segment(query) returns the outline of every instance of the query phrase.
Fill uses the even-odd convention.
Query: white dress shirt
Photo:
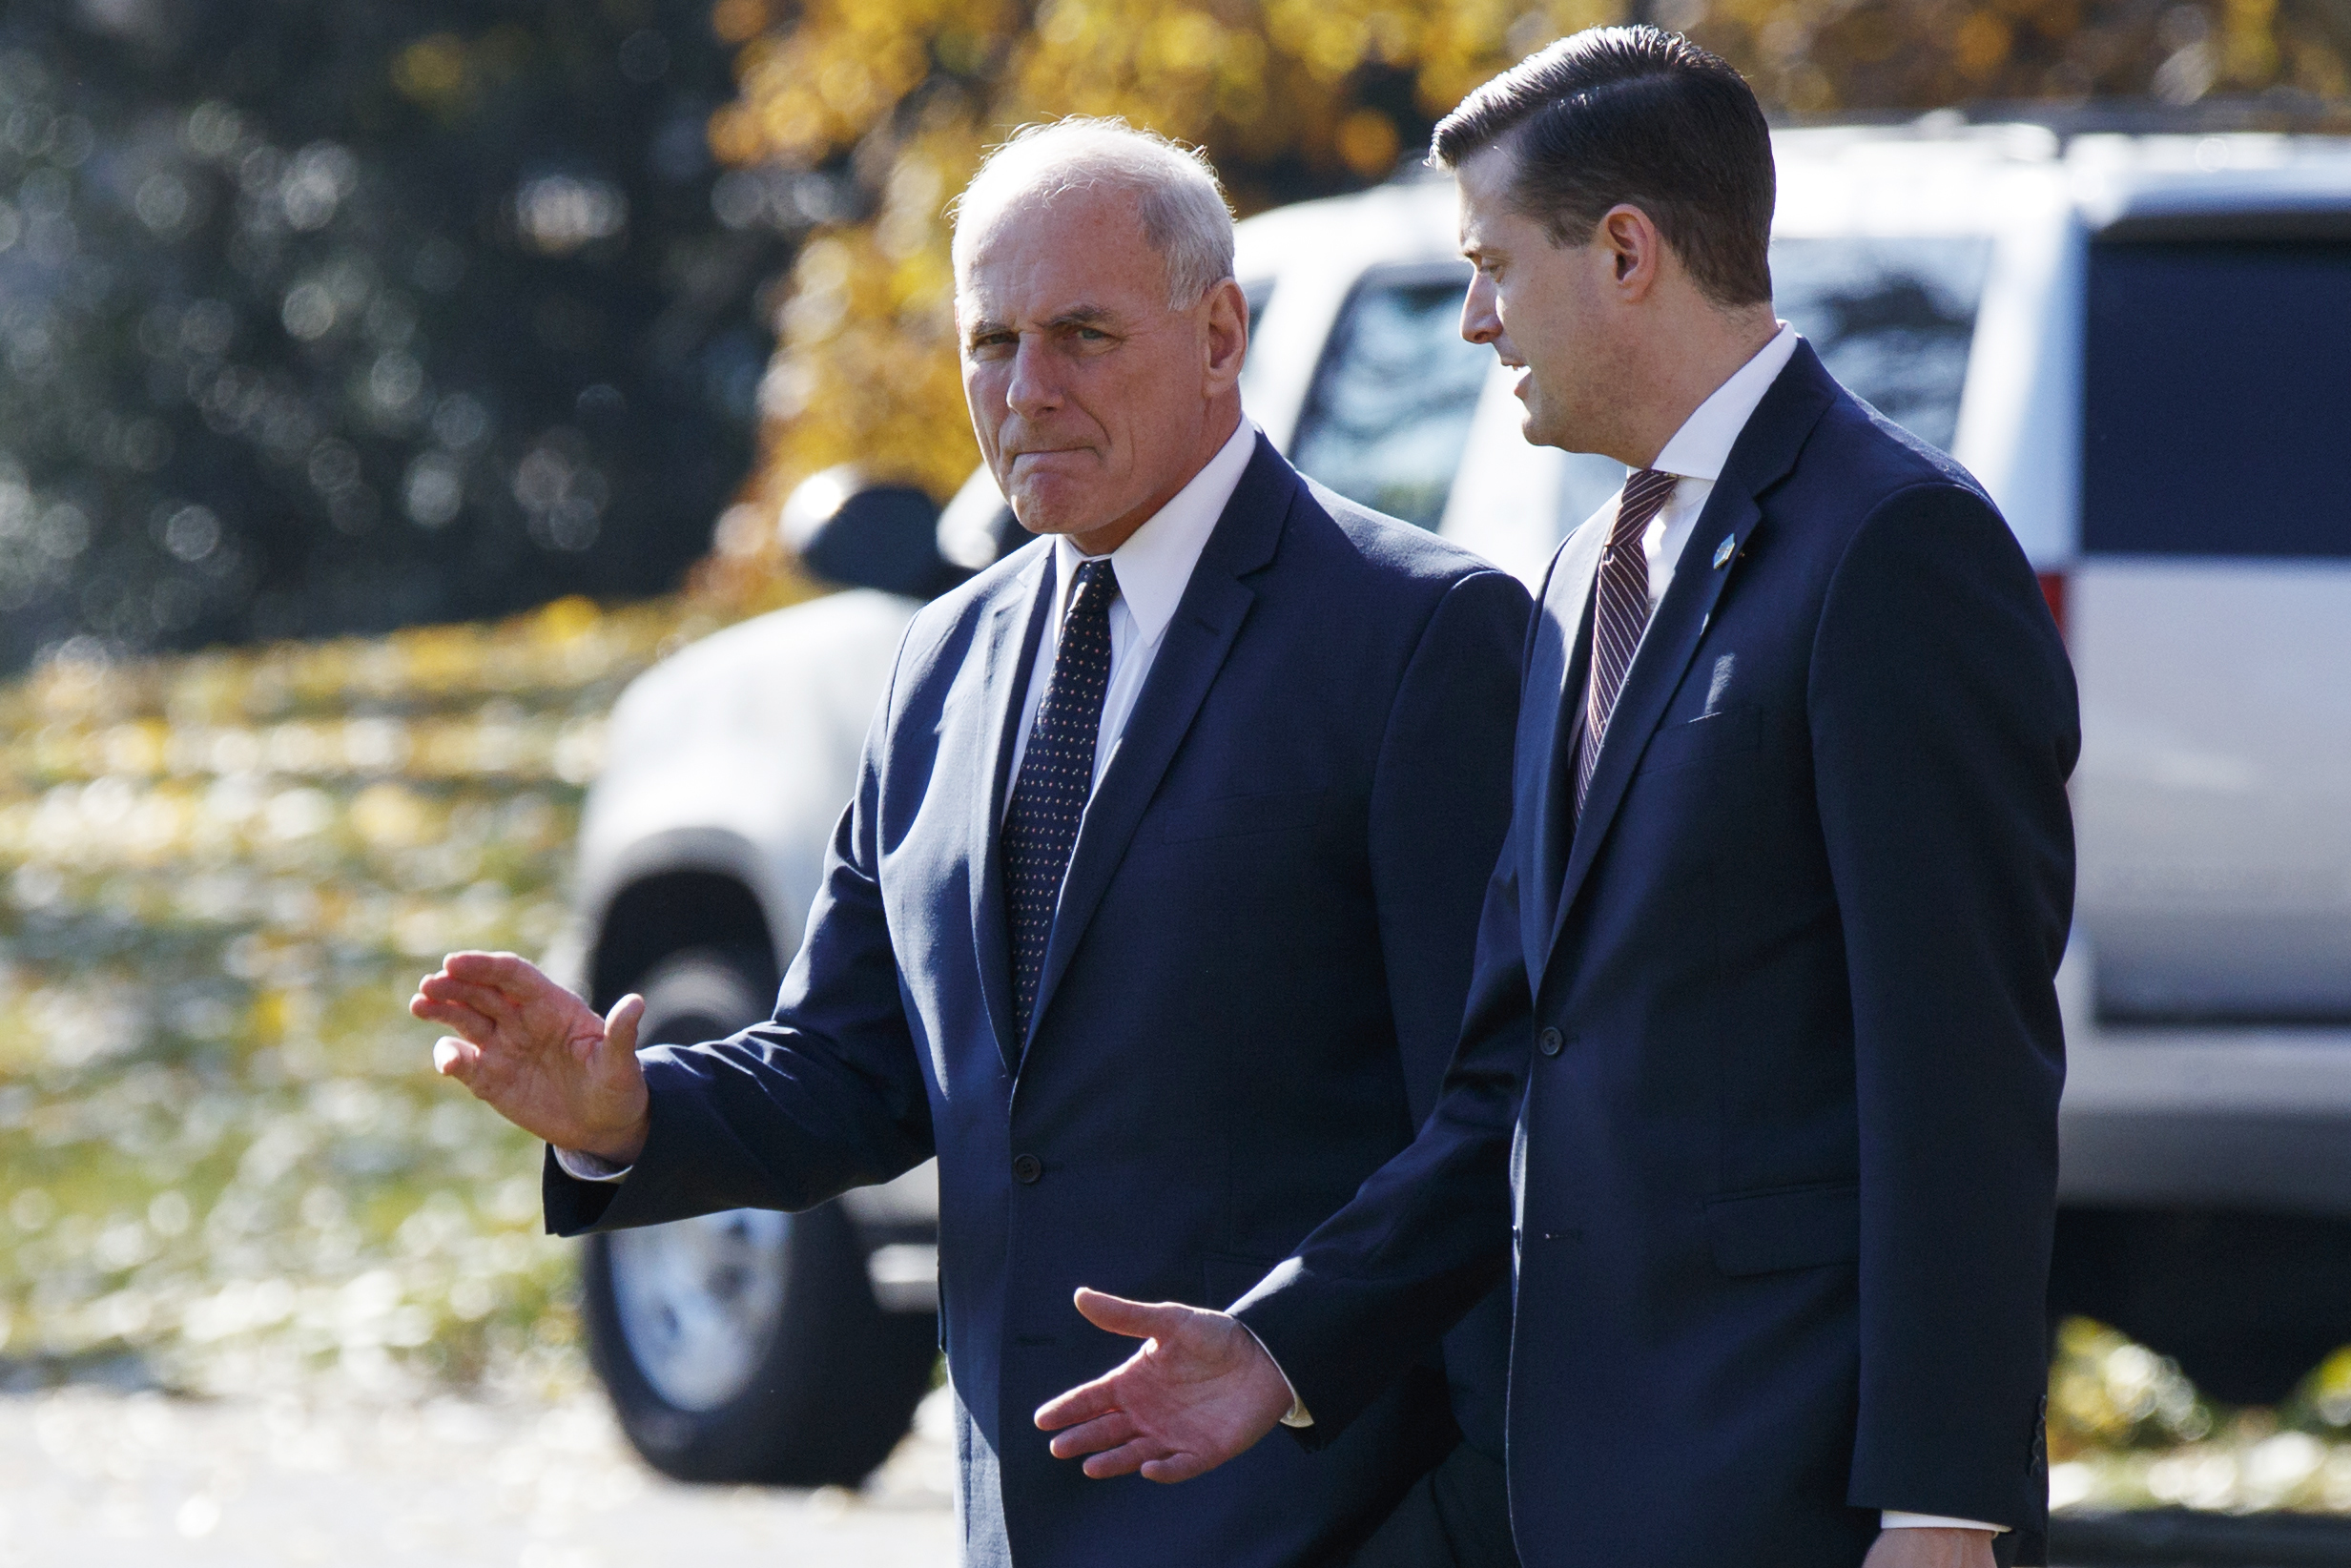
[[[1783,321],[1776,335],[1697,408],[1662,447],[1650,467],[1678,477],[1673,492],[1643,532],[1642,545],[1647,565],[1649,607],[1652,616],[1670,586],[1680,559],[1733,446],[1763,398],[1793,356],[1800,335]],[[1888,1511],[1882,1514],[1882,1528],[1953,1528],[1995,1530],[2002,1528],[1967,1519]],[[1586,525],[1612,529],[1621,497],[1621,489]],[[1638,664],[1646,630],[1633,661]]]
[[[1108,555],[1120,588],[1108,613],[1112,661],[1098,732],[1093,785],[1097,788],[1115,755],[1126,723],[1198,560],[1253,455],[1258,428],[1245,417],[1232,436],[1174,497]],[[1007,777],[1006,810],[1046,688],[1079,567],[1090,559],[1064,534],[1055,541],[1055,600],[1029,672],[1022,714]]]
[[[1254,453],[1258,428],[1245,416],[1233,435],[1172,499],[1108,555],[1121,589],[1110,609],[1111,666],[1098,734],[1093,784],[1097,789],[1115,753],[1137,698],[1199,558]],[[1055,599],[1029,674],[1020,728],[1007,778],[1006,808],[1050,674],[1078,567],[1089,559],[1064,535],[1055,540]],[[567,1174],[583,1182],[618,1183],[631,1169],[588,1152],[557,1148],[556,1163]]]
[[[1776,336],[1707,398],[1671,437],[1651,464],[1652,470],[1678,476],[1674,490],[1642,534],[1642,546],[1647,564],[1650,609],[1653,614],[1671,584],[1681,555],[1732,448],[1766,391],[1791,360],[1800,336],[1783,321]],[[1621,488],[1589,521],[1606,530],[1613,527],[1621,497]]]

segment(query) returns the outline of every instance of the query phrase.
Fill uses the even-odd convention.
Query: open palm
[[[1075,1302],[1086,1319],[1110,1331],[1146,1340],[1143,1348],[1112,1372],[1050,1400],[1034,1417],[1040,1429],[1057,1433],[1050,1449],[1061,1459],[1085,1455],[1084,1474],[1099,1479],[1139,1472],[1148,1480],[1176,1483],[1204,1474],[1249,1448],[1274,1427],[1291,1405],[1292,1393],[1281,1372],[1248,1330],[1228,1314],[1175,1304],[1146,1305],[1082,1288]]]
[[[434,1046],[435,1070],[456,1079],[507,1119],[556,1146],[586,1151],[624,1163],[633,1161],[644,1144],[649,1098],[634,1053],[642,999],[631,995],[604,1018],[528,962],[513,954],[463,952],[446,957],[441,969],[424,978],[410,1004],[412,1015],[455,1030]]]

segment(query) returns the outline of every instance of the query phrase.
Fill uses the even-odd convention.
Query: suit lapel
[[[1203,551],[1165,632],[1109,767],[1085,810],[1050,936],[1031,1021],[1032,1038],[1163,777],[1171,764],[1254,602],[1255,592],[1240,579],[1270,563],[1298,485],[1297,477],[1261,435],[1256,451]]]
[[[1608,530],[1596,519],[1579,527],[1561,547],[1547,576],[1527,671],[1516,742],[1517,755],[1534,763],[1516,770],[1514,818],[1535,826],[1522,839],[1521,924],[1529,972],[1537,974],[1554,922],[1573,826],[1559,781],[1578,722],[1580,705],[1572,694],[1581,692],[1588,666],[1589,624],[1596,563]]]
[[[1672,582],[1652,618],[1617,701],[1580,819],[1575,830],[1541,967],[1530,972],[1538,984],[1576,899],[1627,791],[1638,761],[1684,674],[1719,600],[1762,520],[1760,498],[1788,473],[1812,427],[1832,402],[1837,388],[1807,343],[1799,342],[1794,357],[1771,385],[1738,439],[1677,563]],[[1571,758],[1553,756],[1554,769],[1572,766]]]
[[[1009,939],[999,843],[1007,792],[1009,762],[1032,669],[1055,593],[1054,551],[1048,540],[1040,550],[1040,563],[1013,577],[1000,592],[980,631],[982,742],[981,760],[987,787],[970,792],[975,815],[969,831],[977,860],[970,877],[973,931],[981,987],[995,1037],[1008,1073],[1017,1069],[1019,1051],[1011,992]]]

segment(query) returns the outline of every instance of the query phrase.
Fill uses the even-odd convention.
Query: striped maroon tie
[[[1640,536],[1672,494],[1679,476],[1644,468],[1628,475],[1620,494],[1617,519],[1599,564],[1586,714],[1579,750],[1575,814],[1580,818],[1610,718],[1650,612],[1648,568]]]

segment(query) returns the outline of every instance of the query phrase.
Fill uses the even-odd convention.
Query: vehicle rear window
[[[1459,335],[1460,312],[1470,270],[1465,265],[1373,270],[1359,282],[1339,315],[1312,381],[1292,444],[1291,460],[1300,470],[1358,503],[1425,527],[1434,527],[1441,518],[1484,380],[1493,361],[1493,350],[1465,341]]]
[[[2199,556],[2351,556],[2351,439],[2344,430],[2351,380],[2351,245],[2341,241],[2230,241],[2104,242],[2091,246],[2086,318],[2081,538],[2086,551]]]
[[[1949,450],[1955,432],[1978,303],[1992,252],[1989,237],[1887,237],[1783,238],[1773,241],[1770,255],[1776,312],[1806,338],[1836,380],[1887,417],[1936,447]]]

